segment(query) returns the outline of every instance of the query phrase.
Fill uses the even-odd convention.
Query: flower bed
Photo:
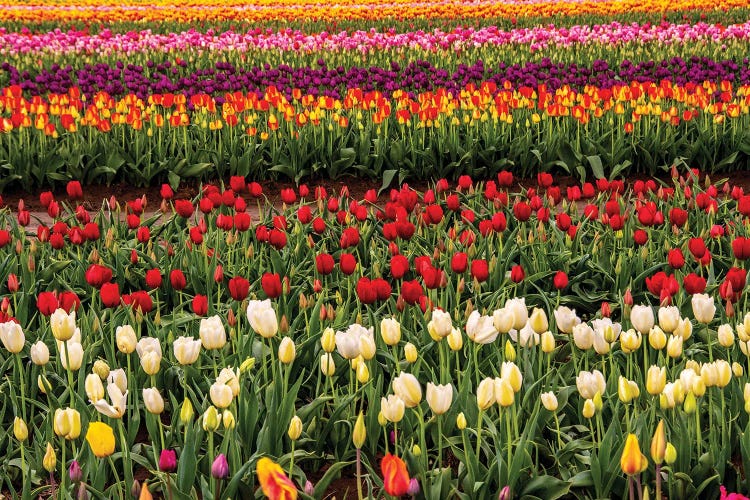
[[[675,168],[671,183],[600,181],[560,189],[548,173],[519,190],[508,170],[484,184],[462,176],[454,186],[443,180],[422,194],[405,186],[380,199],[373,189],[361,199],[308,186],[281,191],[282,207],[266,204],[261,186],[235,176],[227,186],[205,186],[196,200],[174,199],[170,186],[163,186],[161,208],[151,216],[143,199],[105,200],[98,210],[76,205],[83,192],[79,182],[69,183],[65,200],[43,192],[40,200],[56,223],[26,234],[31,215],[23,208],[2,211],[4,229],[0,233],[2,313],[3,433],[0,444],[8,461],[0,487],[17,496],[80,490],[110,498],[128,494],[136,474],[151,491],[174,497],[248,497],[258,490],[321,497],[338,475],[355,476],[363,494],[493,497],[585,495],[622,498],[635,481],[675,498],[714,496],[720,485],[747,490],[741,469],[748,457],[748,354],[746,271],[750,194],[692,171],[680,176]]]

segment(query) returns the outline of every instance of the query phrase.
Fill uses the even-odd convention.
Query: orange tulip
[[[405,462],[400,458],[390,454],[386,454],[381,461],[381,469],[383,476],[385,490],[389,495],[399,497],[407,493],[410,479]]]
[[[626,475],[633,475],[642,472],[647,467],[648,462],[645,456],[641,453],[637,437],[633,434],[629,434],[627,438],[620,462],[621,468]]]
[[[256,471],[263,493],[269,498],[273,500],[296,500],[298,494],[297,489],[293,482],[288,478],[281,467],[267,457],[263,457],[257,462]]]

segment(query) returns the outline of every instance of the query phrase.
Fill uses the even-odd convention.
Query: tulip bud
[[[15,417],[14,422],[13,429],[15,438],[20,442],[25,442],[28,438],[28,429],[26,424],[23,419],[19,417]]]
[[[467,425],[467,421],[465,416],[463,412],[460,412],[457,416],[456,421],[456,425],[459,430],[463,430],[465,429]]]
[[[744,373],[744,369],[742,365],[737,362],[733,362],[732,365],[732,371],[733,375],[737,378],[741,377]]]
[[[418,354],[416,347],[411,343],[407,343],[404,348],[404,352],[405,358],[407,362],[412,363],[416,362]]]
[[[376,345],[373,337],[368,335],[363,335],[359,337],[359,347],[360,353],[363,359],[368,360],[372,359],[376,352]]]
[[[279,346],[278,353],[279,359],[282,363],[287,365],[292,364],[296,357],[296,348],[294,342],[288,337],[284,337],[281,342]]]
[[[542,393],[540,397],[543,405],[545,409],[551,412],[555,412],[558,408],[558,401],[554,393],[550,391],[551,392]]]
[[[43,466],[45,470],[50,473],[53,473],[56,467],[56,454],[51,444],[48,442],[46,447],[46,451],[43,458]]]
[[[601,394],[598,390],[593,398],[593,402],[595,406],[596,411],[601,411],[603,407],[603,402]]]
[[[363,362],[358,363],[356,370],[356,378],[360,384],[364,384],[368,382],[370,377],[369,370],[365,362],[361,361]]]
[[[292,418],[289,424],[287,434],[289,438],[293,441],[298,440],[302,432],[302,422],[300,418],[296,415],[292,417]]]
[[[211,474],[213,478],[218,479],[222,479],[228,477],[229,473],[229,466],[225,455],[222,453],[217,456],[212,465],[211,470]]]
[[[143,490],[139,481],[138,480],[134,480],[133,484],[131,485],[130,492],[132,497],[140,500],[141,498],[141,494]],[[145,489],[145,490],[149,495],[147,485]]]
[[[401,338],[401,327],[399,322],[393,318],[384,318],[381,322],[381,336],[386,344],[386,345],[391,346],[397,345]]]
[[[722,347],[728,348],[732,346],[734,342],[734,333],[731,326],[728,324],[722,324],[718,329],[717,335],[719,343]]]
[[[180,420],[185,426],[192,421],[194,415],[194,411],[193,406],[191,402],[188,398],[185,398],[181,407],[180,414]]]
[[[677,458],[677,452],[675,446],[671,442],[667,442],[666,444],[664,457],[664,461],[669,465],[673,464]]]
[[[541,336],[541,348],[544,353],[548,354],[552,353],[555,349],[555,340],[553,334],[549,331],[545,331]]]
[[[99,359],[93,364],[92,372],[98,376],[102,380],[106,380],[110,372],[110,368],[106,361]]]
[[[664,428],[664,421],[661,419],[652,438],[650,449],[651,456],[656,464],[660,464],[664,461],[667,446],[666,435]]]
[[[412,454],[416,457],[422,456],[421,455],[421,449],[418,444],[414,444],[412,448]]]
[[[683,405],[683,409],[687,414],[691,414],[696,411],[697,404],[695,396],[691,390],[686,396]]]
[[[352,436],[353,443],[356,449],[360,449],[363,445],[366,438],[366,427],[364,421],[364,416],[362,412],[360,412],[355,423]]]
[[[104,398],[105,392],[102,380],[97,374],[93,373],[88,375],[85,380],[85,391],[87,396],[90,401],[95,402],[100,400]]]
[[[203,419],[203,427],[204,431],[209,432],[214,432],[218,429],[220,424],[219,417],[217,409],[213,406],[209,406],[204,414]]]
[[[336,367],[333,357],[330,353],[326,353],[321,356],[320,361],[321,370],[324,375],[330,377],[335,373]]]
[[[46,344],[42,341],[38,341],[31,346],[30,351],[31,360],[35,365],[40,366],[46,365],[49,361],[49,350]]]
[[[330,353],[334,351],[336,347],[335,340],[335,333],[332,328],[328,327],[324,331],[321,338],[321,343],[322,347],[325,352]]]
[[[162,413],[164,409],[164,401],[157,388],[144,388],[142,392],[145,407],[150,414],[158,415]]]
[[[236,425],[235,418],[233,414],[230,410],[227,409],[222,412],[222,424],[225,429],[229,430],[233,429]]]
[[[516,351],[512,344],[510,340],[506,340],[504,351],[505,358],[507,361],[514,362],[516,359]]]
[[[649,332],[648,337],[650,346],[655,350],[659,350],[663,349],[666,345],[667,339],[665,334],[663,330],[657,326],[653,326]]]
[[[83,474],[79,464],[77,460],[73,460],[70,465],[68,472],[71,482],[76,483],[80,482],[82,480]]]
[[[596,409],[593,400],[589,399],[586,399],[583,406],[583,410],[582,413],[585,418],[589,419],[593,417],[595,413]]]

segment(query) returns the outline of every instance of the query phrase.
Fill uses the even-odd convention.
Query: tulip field
[[[750,133],[750,8],[745,0],[529,0],[487,1],[148,0],[0,0],[0,487],[0,499],[394,499],[747,499],[750,494],[750,312],[747,269],[750,253]]]

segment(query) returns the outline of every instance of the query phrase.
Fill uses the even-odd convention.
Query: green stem
[[[475,455],[478,462],[480,458],[480,447],[481,443],[482,423],[483,410],[481,408],[478,413],[477,426],[477,438]]]
[[[108,459],[110,465],[114,475],[117,486],[117,490],[119,495],[120,500],[124,500],[123,492],[120,486],[121,481],[118,474],[117,470],[111,457],[111,455]]]
[[[26,408],[25,387],[26,383],[22,363],[20,358],[20,354],[16,354],[16,360],[19,378],[20,391],[21,395],[21,411],[22,417],[25,424],[27,422],[26,413]]]
[[[356,450],[356,466],[357,488],[358,500],[362,500],[363,498],[361,479],[361,451],[358,447]]]

